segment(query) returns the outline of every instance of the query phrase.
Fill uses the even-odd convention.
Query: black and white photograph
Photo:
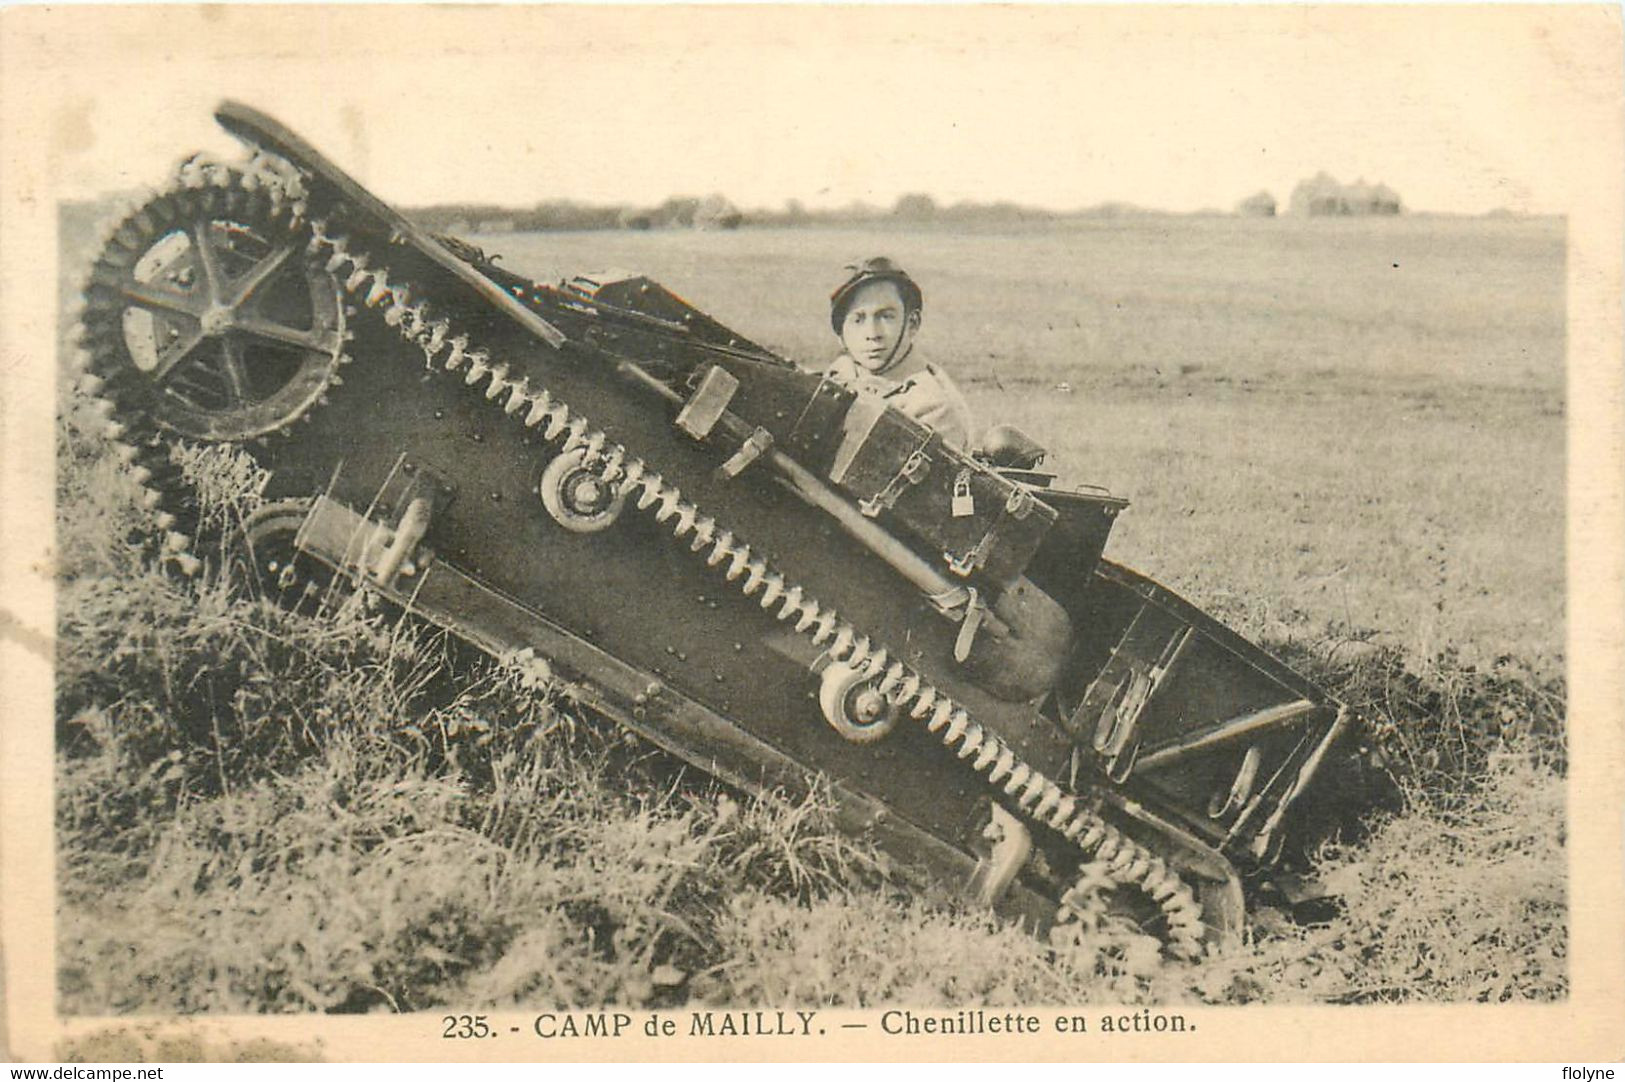
[[[4,457],[0,896],[8,1056],[19,1061],[706,1059],[1613,1059],[1625,1038],[1621,884],[1620,12],[1610,7],[270,6],[13,8],[0,17]],[[1428,1021],[1444,1006],[1498,1020],[1446,1033]]]

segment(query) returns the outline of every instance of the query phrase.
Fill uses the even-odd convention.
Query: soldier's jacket
[[[888,405],[934,429],[950,447],[962,451],[968,450],[972,442],[974,424],[970,410],[962,394],[945,371],[927,362],[925,369],[900,382],[864,371],[849,355],[842,353],[826,371],[828,378],[852,390],[886,399]]]

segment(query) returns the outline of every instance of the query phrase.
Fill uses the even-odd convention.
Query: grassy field
[[[864,845],[832,833],[821,801],[744,803],[596,724],[517,671],[460,657],[440,638],[350,608],[313,622],[256,602],[227,577],[176,584],[124,541],[144,520],[79,408],[65,398],[59,456],[58,852],[60,1005],[65,1012],[359,1010],[519,1005],[1206,1002],[1550,999],[1566,993],[1562,759],[1564,381],[1562,228],[1551,222],[1312,222],[1170,219],[1104,221],[1026,232],[836,231],[539,235],[477,238],[538,279],[610,265],[643,270],[758,341],[810,362],[831,352],[823,307],[843,261],[884,251],[911,268],[927,290],[925,349],[961,380],[983,422],[1015,421],[1052,449],[1052,466],[1132,499],[1107,554],[1157,577],[1324,679],[1396,734],[1410,803],[1361,842],[1326,852],[1319,872],[1346,899],[1343,911],[1307,928],[1258,912],[1245,949],[1199,966],[1170,964],[1139,931],[1102,912],[1064,944],[1044,943],[940,897]],[[223,522],[244,510],[209,459],[197,472]]]

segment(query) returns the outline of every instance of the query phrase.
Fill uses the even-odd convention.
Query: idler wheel
[[[334,598],[331,573],[321,564],[297,549],[296,538],[314,503],[306,499],[289,499],[266,504],[252,513],[244,524],[242,556],[246,558],[247,569],[259,586],[261,596],[293,611],[315,614]]]
[[[826,720],[844,740],[862,745],[878,742],[892,731],[900,715],[899,706],[880,692],[874,680],[862,671],[837,661],[824,669],[819,690],[819,704]]]
[[[286,206],[232,172],[213,184],[162,193],[125,220],[111,236],[95,264],[85,292],[84,322],[92,369],[122,410],[144,412],[160,425],[193,439],[237,441],[265,435],[289,425],[317,404],[344,358],[344,307],[337,281],[304,254],[309,232]]]
[[[580,448],[560,454],[542,472],[538,490],[544,506],[552,518],[565,529],[577,533],[594,533],[609,528],[618,518],[624,504],[624,496],[618,488],[589,464],[585,450]]]

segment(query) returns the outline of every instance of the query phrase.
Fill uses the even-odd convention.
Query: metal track
[[[255,158],[255,182],[282,189],[292,204],[285,222],[293,232],[309,232],[307,249],[364,307],[379,310],[384,321],[422,352],[429,369],[460,377],[467,388],[565,452],[581,449],[606,483],[616,486],[630,505],[668,526],[673,536],[782,623],[790,625],[835,660],[859,670],[966,765],[985,786],[1030,821],[1060,834],[1077,848],[1088,867],[1062,900],[1102,876],[1116,886],[1138,888],[1156,904],[1166,923],[1170,953],[1191,959],[1203,953],[1201,907],[1188,884],[1160,857],[1101,817],[1094,802],[1068,794],[1054,781],[1019,758],[1007,743],[893,654],[753,552],[748,543],[682,495],[680,491],[544,388],[509,378],[511,367],[474,343],[424,302],[410,300],[423,293],[392,277],[387,267],[341,235],[329,233],[326,220],[306,221],[296,169],[263,155]],[[151,418],[124,410],[91,373],[83,389],[97,396],[121,455],[132,462],[154,508],[173,504],[186,486],[174,472],[156,471],[149,462],[164,445]],[[173,512],[159,510],[163,552],[190,574],[200,566]]]

